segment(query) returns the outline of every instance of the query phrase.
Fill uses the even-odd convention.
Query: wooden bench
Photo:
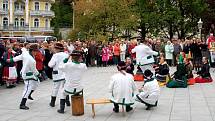
[[[107,104],[112,102],[108,99],[88,99],[86,103],[87,104],[91,104],[92,106],[92,110],[93,114],[92,116],[94,119],[95,115],[95,110],[94,105],[97,104]]]

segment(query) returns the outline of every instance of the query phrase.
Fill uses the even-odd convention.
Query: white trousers
[[[25,87],[24,86],[23,96],[21,97],[26,98],[28,98],[29,95],[32,90],[36,90],[37,86],[38,88],[39,82],[38,81],[32,80],[26,80],[28,81],[24,81]]]
[[[215,61],[215,52],[210,52],[211,58],[211,62],[214,63]]]
[[[66,92],[65,92],[63,87],[60,91],[60,99],[66,99],[66,95],[67,96],[70,94]]]
[[[65,82],[66,81],[61,81],[57,82],[53,82],[52,95],[54,97],[56,97],[58,94],[59,90],[63,89]]]
[[[125,63],[125,55],[126,54],[122,53],[120,55],[120,61],[124,61]]]
[[[151,64],[146,65],[140,66],[140,67],[144,74],[145,70],[147,70],[148,69],[152,71],[153,73],[153,65]]]

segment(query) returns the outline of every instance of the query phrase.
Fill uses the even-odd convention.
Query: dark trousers
[[[102,57],[98,55],[97,58],[97,66],[101,67],[102,65]]]
[[[0,67],[0,85],[3,85],[4,83],[2,80],[3,67]]]
[[[114,64],[117,65],[120,60],[120,56],[116,55],[114,55],[113,58]]]
[[[115,103],[112,104],[114,104],[114,108],[117,110],[119,110],[119,104]],[[132,107],[130,105],[126,105],[126,110],[128,110]]]

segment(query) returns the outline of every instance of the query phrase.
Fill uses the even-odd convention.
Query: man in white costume
[[[60,69],[59,71],[59,67],[60,63],[64,63],[62,62],[67,58],[68,58],[69,55],[64,52],[64,48],[63,44],[59,43],[55,43],[54,47],[55,55],[54,53],[49,63],[48,64],[49,67],[52,68],[53,68],[53,74],[52,72],[53,78],[53,87],[51,97],[51,101],[49,105],[52,107],[55,107],[55,103],[58,92],[61,88],[63,88],[65,82],[65,78],[64,74]],[[67,97],[67,106],[70,106],[69,97]]]
[[[122,105],[126,105],[126,112],[128,112],[132,110],[133,108],[130,106],[134,104],[134,92],[136,89],[136,88],[133,77],[131,74],[126,73],[126,66],[125,62],[121,62],[123,61],[119,62],[117,67],[119,72],[116,74],[112,76],[109,86],[109,89],[112,94],[111,101],[113,102],[114,106],[113,111],[117,113],[119,112],[119,104]]]
[[[15,62],[23,60],[23,66],[21,72],[21,74],[25,84],[25,87],[23,93],[22,100],[20,104],[20,109],[28,110],[30,108],[26,106],[26,104],[27,98],[33,100],[33,97],[32,99],[31,95],[36,88],[38,87],[39,81],[38,76],[39,78],[39,73],[37,69],[36,68],[36,62],[34,58],[35,54],[36,56],[36,52],[38,49],[38,45],[36,44],[34,44],[30,46],[29,51],[25,48],[22,48],[22,54],[13,58],[12,60],[8,60],[8,61]]]
[[[132,48],[132,53],[136,53],[136,62],[139,66],[140,64],[140,67],[143,72],[148,69],[151,70],[153,69],[152,65],[155,61],[153,56],[157,56],[158,54],[158,52],[153,51],[150,47],[145,44],[144,45],[144,41],[142,41],[141,40],[140,45],[136,46],[133,50]]]
[[[146,79],[142,88],[140,90],[139,88],[140,94],[136,95],[136,100],[140,102],[145,104],[147,106],[146,110],[150,110],[151,107],[157,106],[158,101],[160,94],[160,88],[158,83],[156,79],[152,78],[153,74],[150,70],[146,70],[144,73],[144,76]]]
[[[79,62],[81,56],[81,52],[77,51],[73,51],[69,60],[65,61],[59,67],[60,70],[65,73],[65,77],[66,83],[64,84],[64,88],[62,88],[60,96],[60,109],[57,111],[60,113],[64,113],[66,97],[70,96],[69,95],[69,94],[74,95],[78,95],[82,93],[83,95],[83,87],[81,82],[81,78],[83,74],[87,69],[87,68],[86,64],[82,63]]]

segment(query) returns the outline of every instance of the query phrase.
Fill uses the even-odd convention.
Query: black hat
[[[126,63],[124,61],[120,61],[118,64],[118,68],[121,68],[118,70],[126,70]]]
[[[30,51],[34,51],[38,50],[38,45],[36,44],[31,44],[29,48]]]
[[[81,52],[77,50],[75,50],[69,55],[74,56],[81,56]]]
[[[146,77],[152,77],[153,75],[153,74],[150,70],[146,69],[148,70],[145,70],[144,75]]]
[[[64,50],[64,48],[63,44],[59,43],[55,43],[54,48],[61,50]]]

